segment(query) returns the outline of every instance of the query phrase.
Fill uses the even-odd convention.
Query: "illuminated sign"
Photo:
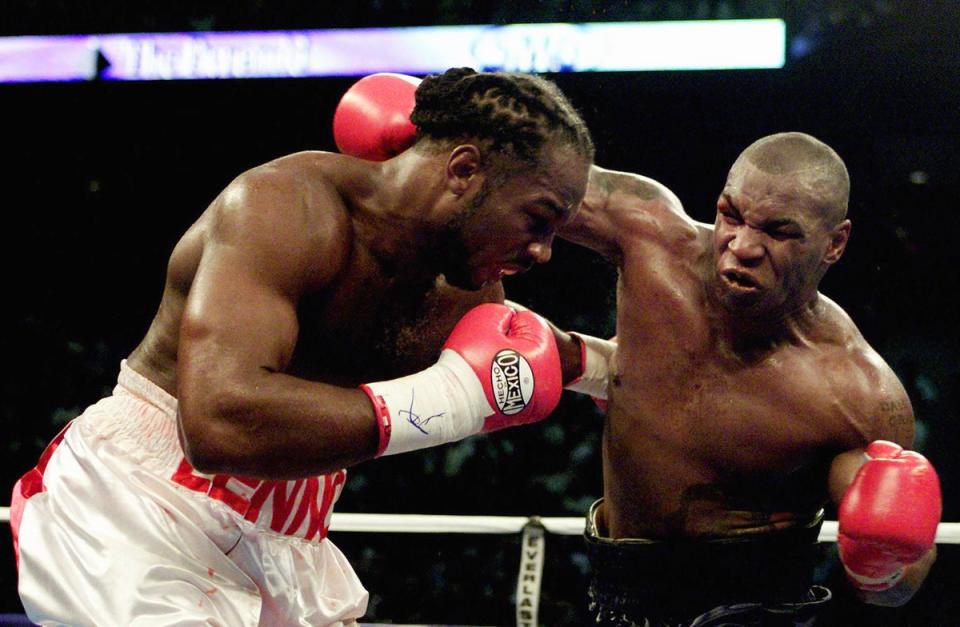
[[[384,71],[423,75],[462,65],[484,70],[557,72],[744,69],[781,68],[785,59],[785,25],[781,19],[735,20],[565,24],[519,24],[499,26],[455,26],[259,32],[213,32],[0,38],[0,81],[143,80],[355,76]]]

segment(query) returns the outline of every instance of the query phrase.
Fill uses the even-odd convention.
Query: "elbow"
[[[242,400],[228,394],[212,395],[204,393],[203,398],[181,397],[178,411],[178,423],[181,447],[187,460],[195,470],[207,474],[227,473],[244,475],[244,466],[249,464],[255,453],[248,444],[253,440],[244,426],[245,422],[243,416],[248,413],[243,408],[245,404]]]
[[[194,469],[204,474],[215,474],[224,472],[229,463],[226,453],[215,445],[215,441],[196,429],[181,426],[181,443],[185,458]],[[183,426],[184,419],[181,414],[180,422]]]

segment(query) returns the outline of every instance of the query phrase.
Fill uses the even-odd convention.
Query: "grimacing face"
[[[448,282],[460,288],[478,289],[503,277],[528,271],[535,264],[549,261],[556,229],[572,218],[584,196],[591,162],[565,146],[546,148],[542,166],[501,177],[486,178],[477,193],[467,201],[466,207],[452,219],[450,225],[453,254],[447,256],[448,265],[445,271]]]
[[[820,280],[830,263],[827,253],[834,239],[834,225],[829,224],[823,207],[802,175],[776,175],[765,172],[746,162],[738,162],[731,171],[726,184],[718,200],[714,234],[715,274],[716,289],[721,301],[729,310],[751,316],[780,316],[795,310],[814,297]]]

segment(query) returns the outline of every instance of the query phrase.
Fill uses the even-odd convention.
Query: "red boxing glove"
[[[409,148],[415,142],[416,128],[409,119],[415,104],[414,94],[421,80],[414,77],[391,73],[378,73],[364,77],[350,87],[340,100],[334,114],[333,127],[335,143],[342,153],[367,160],[382,161],[390,158]]]
[[[531,311],[517,311],[500,304],[483,304],[472,309],[459,321],[451,333],[436,364],[414,375],[360,386],[371,398],[380,425],[381,437],[378,455],[389,455],[455,441],[470,435],[538,421],[546,417],[558,404],[562,389],[561,363],[553,331],[542,317]]]
[[[942,508],[939,480],[934,468],[926,458],[914,451],[905,451],[895,443],[880,440],[870,443],[866,450],[868,461],[859,469],[841,502],[838,515],[839,522],[838,541],[840,557],[851,583],[860,590],[883,591],[895,585],[903,575],[904,567],[917,561],[933,546]]]
[[[485,419],[481,432],[489,432],[511,426],[538,421],[546,417],[558,404],[562,390],[562,377],[560,359],[553,330],[539,315],[531,311],[516,311],[504,305],[484,304],[473,308],[458,323],[444,344],[444,348],[456,351],[473,369],[483,388],[487,400],[494,413]]]

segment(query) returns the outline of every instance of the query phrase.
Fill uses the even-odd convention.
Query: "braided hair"
[[[425,77],[415,92],[416,104],[410,119],[417,128],[418,139],[447,140],[473,139],[526,163],[536,164],[543,146],[557,139],[591,161],[594,157],[594,146],[588,129],[577,111],[554,83],[536,75],[501,72],[477,72],[469,68],[452,68],[442,74]]]

